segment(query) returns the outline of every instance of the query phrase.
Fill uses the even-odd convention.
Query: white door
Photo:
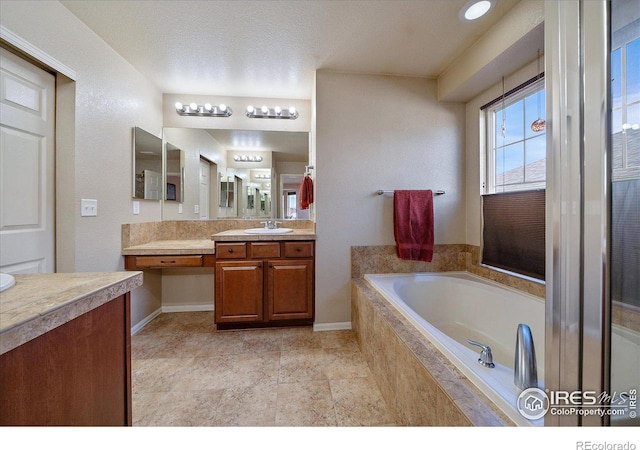
[[[55,77],[18,57],[4,49],[0,50],[0,271],[8,273],[34,273],[55,271],[55,237],[54,233],[55,207],[54,161],[55,109]]]
[[[210,166],[209,162],[203,159],[200,159],[200,172],[199,179],[200,183],[199,192],[199,201],[200,219],[209,219],[209,194],[210,190],[209,186],[210,182]]]
[[[161,182],[162,177],[161,173],[154,171],[145,169],[143,172],[144,176],[144,198],[147,199],[158,200],[162,199],[162,195]]]

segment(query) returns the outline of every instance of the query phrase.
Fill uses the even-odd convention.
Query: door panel
[[[245,322],[262,321],[264,316],[263,309],[263,262],[220,262],[216,263],[215,290],[215,323],[234,322]]]
[[[268,274],[268,320],[309,319],[313,317],[312,305],[313,291],[313,261],[307,260],[291,261],[287,260],[269,261]]]
[[[54,229],[55,193],[54,189],[55,77],[25,61],[4,49],[0,49],[0,241],[0,271],[11,273],[53,272],[55,268],[54,241]]]

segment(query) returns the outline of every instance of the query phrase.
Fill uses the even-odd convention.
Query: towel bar
[[[392,190],[379,190],[375,192],[378,195],[382,195],[386,193],[393,193],[396,191]],[[436,196],[444,195],[445,193],[446,192],[442,190],[438,190],[433,192],[433,195]]]

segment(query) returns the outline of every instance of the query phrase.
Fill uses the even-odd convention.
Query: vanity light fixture
[[[258,155],[259,156],[234,155],[233,159],[237,162],[259,162],[263,161],[263,157]]]
[[[459,16],[460,20],[468,21],[472,21],[477,19],[487,14],[494,5],[496,0],[469,0],[460,11]]]
[[[232,109],[224,104],[216,105],[212,105],[209,103],[202,105],[198,105],[195,103],[191,103],[188,105],[184,105],[180,102],[176,102],[175,105],[176,111],[179,115],[186,116],[220,117],[230,117],[233,113]]]
[[[257,174],[253,176],[255,177],[253,178],[260,179],[269,179],[272,177],[268,174]]]
[[[282,109],[279,105],[272,108],[265,105],[258,109],[257,109],[251,105],[249,105],[246,110],[247,117],[252,118],[281,119],[285,119],[294,120],[298,118],[299,114],[295,107],[290,107],[287,109]]]

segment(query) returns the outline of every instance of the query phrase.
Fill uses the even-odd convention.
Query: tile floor
[[[163,313],[132,337],[133,426],[396,426],[351,331],[312,332],[312,327],[231,331],[216,331],[212,312]]]

